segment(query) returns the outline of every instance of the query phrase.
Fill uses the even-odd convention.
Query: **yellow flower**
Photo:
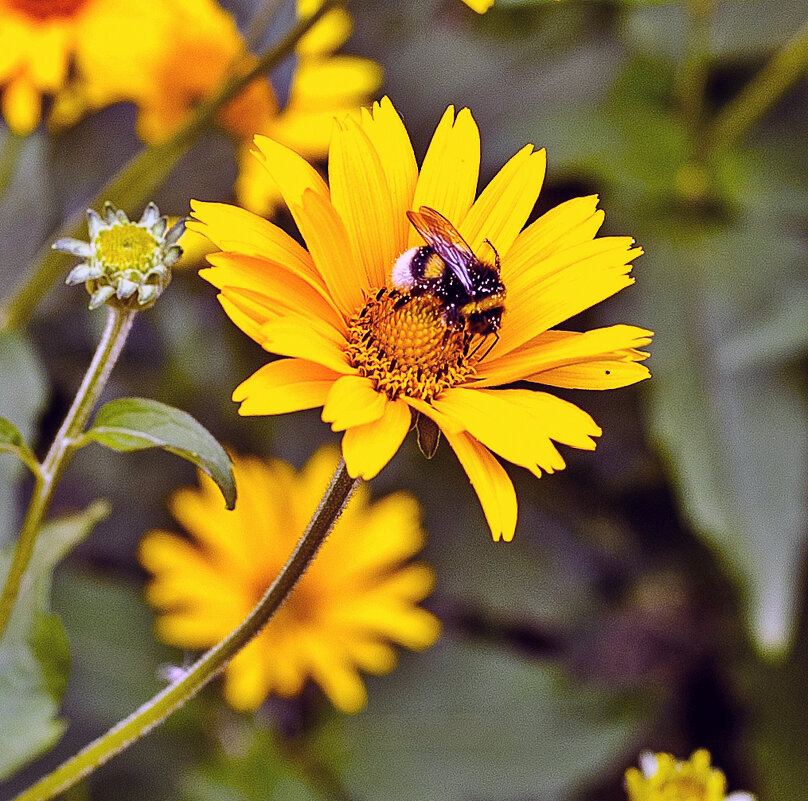
[[[148,59],[167,45],[166,34],[171,32],[160,22],[164,17],[163,3],[145,3],[126,0],[0,0],[0,86],[2,90],[2,114],[11,130],[20,135],[25,135],[35,128],[41,118],[42,96],[55,93],[66,86],[72,69],[88,93],[94,93],[97,80],[108,83],[107,70],[110,64],[125,63],[132,67]],[[130,83],[142,83],[142,78],[133,70]]]
[[[630,768],[626,773],[625,780],[629,801],[754,801],[754,796],[745,792],[736,792],[726,795],[726,779],[722,771],[710,765],[710,753],[702,749],[694,752],[688,761],[677,761],[671,754],[644,752],[640,757],[641,770]]]
[[[402,491],[371,503],[367,489],[360,485],[310,569],[264,630],[226,667],[225,698],[236,710],[255,710],[271,692],[287,698],[299,694],[307,677],[316,681],[339,710],[357,712],[366,703],[366,690],[358,670],[380,675],[392,671],[397,661],[392,642],[413,649],[425,649],[437,639],[441,625],[432,614],[415,605],[430,593],[435,579],[431,567],[409,561],[425,544],[418,503]],[[283,461],[235,457],[234,463],[240,498],[234,511],[225,510],[213,481],[200,474],[201,488],[179,490],[171,499],[171,512],[189,533],[192,541],[161,530],[148,533],[140,544],[140,561],[155,576],[146,590],[149,601],[161,610],[155,627],[161,640],[186,648],[205,648],[218,642],[240,624],[278,574],[318,504],[338,461],[334,448],[320,449],[299,474]]]
[[[642,252],[629,237],[594,238],[604,218],[594,195],[560,204],[519,233],[537,199],[545,171],[545,153],[527,145],[507,163],[475,201],[480,159],[479,131],[469,111],[449,108],[438,125],[419,173],[408,134],[388,98],[356,119],[347,119],[336,127],[329,154],[330,187],[300,156],[272,140],[257,136],[258,156],[281,190],[309,251],[273,224],[241,209],[223,204],[192,202],[197,223],[189,223],[225,251],[207,257],[212,267],[201,274],[221,290],[220,299],[231,320],[268,351],[288,357],[265,365],[233,392],[243,415],[267,415],[323,406],[322,419],[344,433],[342,448],[350,475],[371,478],[392,458],[418,415],[435,422],[458,456],[479,497],[494,538],[512,539],[518,511],[513,485],[494,453],[539,475],[566,466],[553,442],[591,450],[602,431],[587,413],[555,395],[526,388],[496,388],[519,381],[563,387],[601,389],[626,386],[648,377],[639,348],[649,343],[651,332],[624,324],[581,333],[553,327],[630,285],[630,261]],[[408,209],[433,208],[455,225],[474,251],[493,261],[492,248],[499,254],[506,309],[495,342],[447,326],[444,306],[430,293],[407,301],[390,292],[393,265],[401,253],[424,242],[408,221]]]

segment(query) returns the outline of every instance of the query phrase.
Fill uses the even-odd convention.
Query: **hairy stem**
[[[67,789],[153,729],[198,692],[224,668],[232,658],[260,632],[288,596],[315,556],[347,503],[359,480],[350,478],[342,459],[326,492],[308,527],[281,572],[257,605],[238,628],[200,658],[178,681],[166,688],[128,717],[45,777],[17,796],[13,801],[44,801]]]
[[[263,54],[248,72],[231,76],[216,93],[201,104],[183,125],[166,141],[144,147],[104,186],[90,203],[93,208],[100,208],[106,200],[131,214],[143,206],[176,163],[202,135],[214,126],[219,111],[254,80],[274,68],[293,52],[300,39],[331,9],[345,5],[348,0],[324,0],[323,4],[314,14],[302,20],[276,45]],[[31,270],[21,282],[19,288],[9,296],[0,308],[0,330],[23,326],[66,264],[64,256],[51,249],[48,242],[36,256]],[[52,239],[65,237],[82,238],[85,234],[86,214],[78,212],[65,222]]]
[[[6,629],[41,527],[49,509],[54,490],[76,446],[76,441],[83,431],[88,418],[99,397],[120,354],[132,325],[136,312],[107,307],[106,324],[92,361],[70,408],[37,473],[33,492],[13,554],[10,568],[0,598],[0,641]]]

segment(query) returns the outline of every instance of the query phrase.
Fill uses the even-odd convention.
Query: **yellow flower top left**
[[[18,135],[26,135],[36,127],[41,118],[43,96],[52,95],[64,88],[73,74],[90,87],[103,64],[129,63],[131,82],[139,81],[137,64],[160,52],[166,46],[169,12],[165,3],[145,3],[128,0],[0,0],[0,110],[10,129]]]

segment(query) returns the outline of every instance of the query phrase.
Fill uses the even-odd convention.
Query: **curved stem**
[[[738,142],[753,126],[808,69],[808,20],[793,37],[721,111],[711,125],[707,139],[713,152],[719,152]]]
[[[14,551],[11,564],[0,599],[0,641],[7,626],[42,523],[47,514],[55,487],[76,446],[76,440],[83,430],[89,416],[99,397],[120,354],[132,325],[136,312],[107,307],[106,325],[92,361],[70,408],[38,472],[33,492]]]
[[[348,0],[324,0],[323,4],[314,14],[302,20],[276,45],[263,54],[248,72],[230,77],[214,95],[202,102],[180,129],[164,142],[144,147],[100,190],[89,206],[99,209],[106,200],[131,213],[143,206],[176,163],[204,133],[214,126],[219,110],[254,80],[274,68],[293,52],[300,39],[329,11],[338,6],[344,6]],[[36,255],[31,270],[0,308],[0,330],[21,326],[29,319],[34,309],[64,267],[64,255],[50,249],[50,240]],[[86,230],[86,214],[78,212],[64,223],[52,239],[65,237],[82,238]]]
[[[158,725],[199,691],[222,670],[233,657],[259,633],[288,596],[313,559],[344,508],[359,480],[350,478],[342,459],[326,492],[308,527],[281,572],[257,605],[238,628],[205,654],[175,683],[167,687],[139,709],[48,775],[17,796],[13,801],[44,801],[65,790],[96,769]]]

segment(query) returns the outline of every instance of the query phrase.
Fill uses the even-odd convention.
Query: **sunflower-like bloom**
[[[355,713],[366,703],[366,690],[358,670],[381,675],[393,670],[397,658],[392,643],[419,650],[433,644],[441,628],[435,616],[416,605],[431,592],[435,575],[428,565],[409,561],[424,545],[425,535],[419,523],[420,510],[415,499],[402,491],[371,503],[366,487],[359,486],[315,561],[269,624],[228,666],[225,673],[225,698],[236,710],[255,710],[271,692],[287,698],[299,694],[307,678],[315,679],[338,709]],[[211,480],[200,473],[200,489],[180,489],[171,499],[171,512],[187,531],[192,541],[164,531],[152,531],[143,538],[139,553],[142,564],[155,575],[147,590],[148,600],[162,611],[155,625],[160,639],[187,649],[205,648],[218,642],[240,624],[278,574],[316,508],[338,461],[335,448],[320,449],[299,474],[283,461],[235,457],[234,472],[239,489],[239,501],[234,511],[224,510],[219,491]]]
[[[356,118],[336,125],[329,156],[330,187],[304,159],[274,141],[257,136],[258,157],[280,188],[309,250],[271,223],[241,209],[223,204],[191,203],[198,222],[189,223],[225,251],[208,256],[212,267],[201,274],[220,290],[220,301],[233,322],[268,351],[286,357],[263,366],[233,392],[243,415],[267,415],[323,406],[322,419],[344,434],[341,447],[351,476],[371,479],[394,455],[414,422],[432,421],[443,432],[475,487],[494,538],[512,539],[518,508],[513,485],[494,453],[539,475],[566,466],[553,442],[591,450],[602,431],[585,411],[553,394],[531,388],[499,388],[517,381],[560,387],[603,389],[627,386],[648,377],[640,348],[650,342],[650,331],[624,324],[580,333],[554,327],[631,284],[630,261],[642,252],[629,237],[594,237],[604,219],[594,196],[567,201],[521,230],[536,202],[545,172],[545,153],[528,145],[507,162],[475,201],[480,158],[479,131],[469,111],[449,108],[438,125],[419,173],[408,134],[388,98]],[[506,308],[496,337],[469,337],[469,331],[446,325],[446,306],[432,293],[410,298],[391,291],[392,270],[402,252],[425,243],[408,221],[407,211],[424,207],[437,211],[455,226],[473,251],[493,261],[492,249],[499,255]]]
[[[701,749],[694,752],[688,760],[683,762],[666,753],[643,752],[640,757],[641,770],[632,767],[626,772],[625,781],[629,801],[755,801],[754,796],[746,792],[734,792],[727,795],[727,783],[724,772],[712,766],[709,751]]]
[[[90,94],[94,93],[97,82],[108,83],[108,66],[125,63],[131,71],[128,77],[128,86],[143,85],[143,78],[136,66],[147,62],[170,43],[171,29],[164,24],[165,14],[164,3],[146,3],[129,0],[0,0],[0,86],[2,90],[2,114],[11,130],[23,136],[35,128],[41,118],[42,96],[56,93],[72,81],[71,72]]]

